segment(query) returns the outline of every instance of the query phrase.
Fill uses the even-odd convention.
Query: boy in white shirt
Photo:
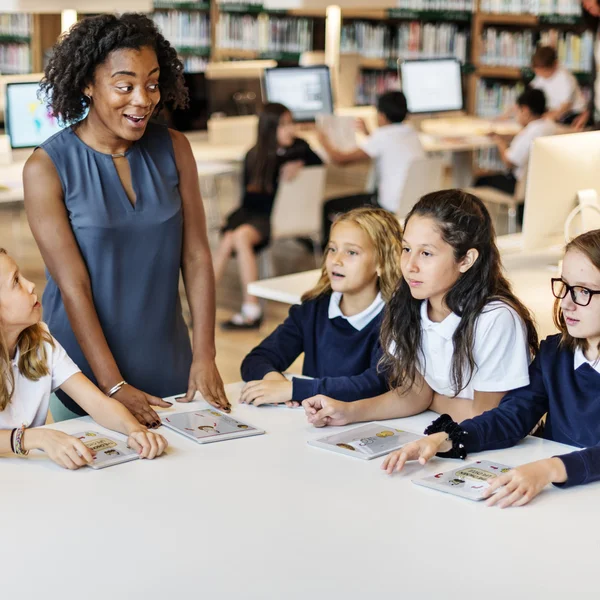
[[[376,173],[377,201],[375,202],[370,193],[331,199],[324,204],[323,225],[323,239],[325,244],[329,237],[329,230],[336,215],[367,204],[376,204],[392,213],[397,211],[410,164],[416,159],[426,157],[417,132],[410,124],[404,123],[407,113],[407,103],[404,94],[399,91],[391,91],[383,94],[378,98],[377,105],[378,128],[370,134],[364,122],[359,121],[360,128],[368,137],[362,141],[357,149],[347,152],[343,152],[334,147],[324,132],[319,132],[319,141],[334,164],[347,164],[371,159],[376,161]]]
[[[546,100],[543,90],[528,88],[517,98],[517,121],[523,128],[514,138],[510,144],[502,137],[497,135],[493,136],[503,162],[509,169],[508,173],[479,177],[474,184],[477,187],[493,187],[508,194],[514,194],[517,182],[524,176],[528,161],[532,143],[538,137],[556,134],[556,124],[551,120],[545,118],[546,108]]]
[[[550,46],[538,46],[532,57],[531,65],[536,77],[531,81],[530,87],[541,90],[545,93],[548,110],[546,117],[562,123],[569,124],[580,115],[586,111],[586,101],[574,75],[565,68],[559,65],[556,50]]]

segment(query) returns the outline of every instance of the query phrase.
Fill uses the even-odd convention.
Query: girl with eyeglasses
[[[444,414],[425,431],[430,435],[401,449],[387,457],[382,466],[388,473],[400,471],[408,460],[417,460],[423,465],[438,452],[445,456],[465,458],[466,453],[511,447],[525,437],[546,413],[543,438],[585,449],[522,465],[494,479],[487,491],[488,504],[503,507],[525,505],[551,483],[559,487],[570,487],[600,480],[600,337],[600,229],[579,236],[567,245],[560,278],[552,279],[552,290],[555,297],[554,320],[560,333],[549,337],[541,344],[539,352],[530,367],[530,384],[506,394],[498,407],[479,416],[457,424]]]

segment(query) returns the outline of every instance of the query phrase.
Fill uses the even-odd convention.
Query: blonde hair
[[[565,255],[572,250],[578,251],[590,261],[596,269],[600,270],[600,228],[581,234],[568,243],[565,249]],[[561,307],[561,299],[556,298],[554,303],[553,316],[554,323],[561,335],[561,339],[560,344],[573,352],[578,348],[585,352],[589,349],[587,340],[582,338],[576,338],[569,334]],[[600,350],[600,343],[597,349]]]
[[[49,333],[39,322],[22,331],[17,341],[17,348],[19,352],[18,368],[21,375],[32,381],[37,381],[50,373],[47,354],[44,345],[45,341],[54,347],[54,342],[52,337]],[[0,411],[4,410],[10,402],[14,393],[15,381],[8,347],[3,333],[0,328],[0,371],[4,375],[0,380]],[[0,254],[7,254],[4,249],[0,247]]]
[[[375,249],[380,274],[378,282],[379,289],[385,302],[389,301],[398,284],[401,277],[401,270],[400,265],[402,246],[402,229],[396,216],[384,209],[372,207],[361,207],[348,212],[340,216],[333,225],[332,230],[340,223],[353,223],[360,227],[368,236]],[[326,261],[324,258],[320,279],[316,286],[302,296],[302,302],[318,298],[323,295],[330,294],[332,290],[326,267]]]

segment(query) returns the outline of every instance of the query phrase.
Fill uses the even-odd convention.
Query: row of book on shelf
[[[5,74],[18,74],[31,72],[31,58],[30,49],[27,44],[0,44],[0,73]]]
[[[166,12],[157,12],[153,13],[152,17],[164,36],[176,47],[210,47],[211,41],[210,20],[208,14],[196,11],[168,11]]]
[[[581,2],[578,0],[480,0],[480,11],[489,13],[514,14],[555,15],[575,16],[582,15]]]
[[[356,94],[355,100],[357,105],[375,105],[378,97],[387,91],[400,89],[398,73],[395,71],[362,71],[359,76],[357,83]]]
[[[545,31],[538,37],[533,31],[529,30],[520,31],[504,30],[493,27],[483,29],[481,43],[482,53],[480,57],[480,63],[486,65],[517,67],[521,68],[530,66],[532,53],[535,51],[536,43],[555,46],[562,65],[573,71],[588,72],[592,70],[592,62],[594,38],[592,31],[585,31],[580,35],[572,32],[553,29]]]
[[[32,18],[30,14],[20,13],[2,13],[0,16],[0,35],[17,36],[27,37],[31,35],[32,25]]]
[[[312,50],[313,42],[313,19],[301,18],[293,18],[262,14],[255,16],[224,13],[220,15],[217,27],[217,45],[222,48],[239,49],[257,51],[286,52],[295,52],[299,53]]]
[[[467,61],[468,29],[453,23],[423,23],[418,21],[401,23],[395,30],[385,25],[376,25],[366,22],[357,21],[343,27],[341,32],[340,51],[344,53],[358,53],[366,57],[387,59],[394,58],[429,58],[439,56],[454,56],[463,63]]]

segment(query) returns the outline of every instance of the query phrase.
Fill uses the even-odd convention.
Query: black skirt
[[[269,216],[262,214],[253,212],[244,207],[240,207],[233,212],[226,218],[226,222],[221,231],[223,233],[234,230],[243,225],[250,225],[257,230],[261,239],[254,247],[254,251],[258,252],[270,244],[271,225]]]

